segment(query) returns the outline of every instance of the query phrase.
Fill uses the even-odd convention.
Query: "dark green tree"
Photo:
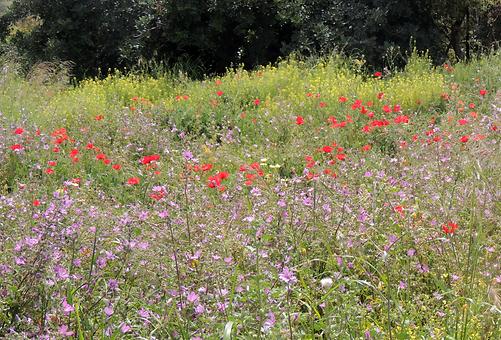
[[[104,69],[122,66],[121,47],[133,32],[137,14],[136,10],[139,4],[134,0],[15,0],[8,15],[12,18],[10,25],[15,24],[19,17],[30,16],[39,19],[39,25],[29,32],[10,32],[9,41],[17,47],[22,55],[32,64],[41,61],[72,61],[75,65],[74,73],[79,76],[96,74],[99,66]]]

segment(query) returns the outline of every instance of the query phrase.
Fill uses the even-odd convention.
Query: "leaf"
[[[228,321],[224,327],[223,340],[228,340],[232,339],[232,335],[231,335],[234,323],[233,321]]]

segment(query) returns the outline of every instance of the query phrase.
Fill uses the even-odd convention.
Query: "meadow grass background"
[[[113,73],[103,79],[88,79],[71,86],[67,68],[42,63],[24,78],[8,60],[1,61],[0,90],[0,337],[149,338],[308,338],[425,339],[430,338],[493,339],[500,338],[499,260],[500,190],[499,115],[501,108],[501,54],[495,53],[469,63],[433,67],[427,56],[414,52],[404,70],[384,70],[381,77],[367,73],[362,61],[334,56],[318,60],[289,59],[251,72],[236,68],[221,76],[193,82],[181,73],[158,72],[157,77],[136,73]],[[156,162],[144,159],[157,154]],[[378,127],[373,121],[389,123]]]

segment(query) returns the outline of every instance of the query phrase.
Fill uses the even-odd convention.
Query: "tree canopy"
[[[372,66],[380,67],[403,62],[401,56],[410,49],[428,50],[435,62],[440,63],[452,56],[459,59],[468,58],[497,46],[501,38],[501,2],[497,0],[307,0],[40,0],[14,0],[0,18],[1,51],[14,50],[29,66],[41,61],[70,61],[74,63],[76,76],[95,75],[102,69],[132,67],[142,61],[161,61],[170,64],[182,63],[195,66],[205,73],[222,72],[228,67],[242,64],[249,68],[274,61],[293,52],[306,56],[327,53],[335,50],[362,57]]]

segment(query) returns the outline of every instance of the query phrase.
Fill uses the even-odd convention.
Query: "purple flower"
[[[138,309],[138,315],[143,318],[147,319],[151,316],[150,315],[149,311],[143,308],[142,307],[139,311]]]
[[[185,160],[189,161],[193,159],[193,154],[188,150],[184,150],[182,154],[185,159]]]
[[[167,210],[163,210],[165,211],[158,212],[158,216],[161,218],[167,218],[169,216],[169,212]]]
[[[129,332],[131,331],[131,327],[127,324],[126,323],[122,323],[120,327],[120,331],[124,334]]]
[[[68,304],[66,299],[65,297],[62,301],[62,304],[64,315],[68,315],[72,312],[74,312],[75,308],[70,304]]]
[[[114,311],[112,305],[108,305],[108,306],[104,308],[104,313],[105,313],[107,317],[111,317],[113,315]]]
[[[66,325],[61,325],[58,331],[59,335],[63,336],[64,337],[69,337],[73,336],[74,332],[69,330],[68,326]]]
[[[196,293],[192,291],[192,292],[189,293],[187,297],[188,302],[193,303],[195,303],[199,298],[199,297]]]
[[[202,304],[198,304],[195,308],[195,313],[198,315],[203,314],[205,312],[205,308]]]
[[[108,282],[108,286],[110,290],[116,290],[118,287],[118,281],[115,279],[110,279]]]
[[[288,267],[284,267],[282,271],[279,275],[279,279],[285,282],[287,285],[296,283],[297,281],[297,279],[294,274]]]
[[[226,302],[218,302],[216,305],[218,309],[220,312],[224,312],[228,306],[228,303]]]
[[[54,271],[56,275],[56,279],[59,280],[59,281],[68,279],[69,277],[68,271],[63,267],[59,265],[57,265],[54,267]]]
[[[274,313],[270,311],[267,315],[267,319],[264,321],[263,326],[263,331],[264,333],[268,333],[275,324],[276,323],[276,319]]]

